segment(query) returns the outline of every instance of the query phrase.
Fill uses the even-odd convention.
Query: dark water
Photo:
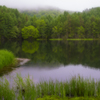
[[[28,41],[18,42],[8,41],[4,43],[1,43],[0,45],[0,49],[6,49],[11,51],[18,57],[23,58],[27,58],[31,59],[31,61],[24,65],[17,68],[9,69],[8,68],[6,72],[5,70],[1,72],[0,73],[1,77],[5,77],[10,80],[10,77],[15,77],[17,72],[18,73],[21,74],[22,77],[27,77],[29,74],[31,79],[33,77],[34,82],[38,82],[41,80],[47,80],[51,79],[56,80],[63,80],[61,81],[68,79],[68,80],[74,76],[78,77],[77,76],[79,75],[84,77],[85,78],[93,78],[96,80],[100,79],[100,41]]]

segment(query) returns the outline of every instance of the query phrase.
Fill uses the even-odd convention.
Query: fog
[[[63,10],[78,11],[82,11],[86,9],[89,9],[93,7],[99,7],[100,5],[100,0],[0,0],[0,5],[4,5],[11,8],[23,9],[27,9],[40,8],[53,7],[58,8]]]

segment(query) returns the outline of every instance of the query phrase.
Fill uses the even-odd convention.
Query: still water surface
[[[0,72],[1,77],[5,77],[10,81],[12,80],[11,76],[16,77],[16,73],[22,74],[21,75],[22,77],[26,77],[26,76],[30,75],[30,78],[33,78],[34,82],[36,83],[42,80],[48,80],[53,79],[51,80],[56,80],[56,79],[60,81],[70,80],[71,78],[79,75],[85,78],[94,78],[94,80],[99,80],[100,78],[100,41],[60,41],[25,41],[21,42],[7,42],[0,46],[1,47],[0,49],[6,49],[11,51],[18,57],[31,59],[31,61],[24,65],[17,68],[10,69],[8,72]]]

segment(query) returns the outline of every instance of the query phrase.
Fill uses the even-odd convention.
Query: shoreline
[[[30,61],[30,59],[24,58],[16,58],[16,59],[18,62],[18,66],[24,65],[26,63]]]
[[[65,38],[67,39],[59,38],[51,38],[49,39],[37,39],[37,41],[42,40],[51,40],[49,41],[57,40],[61,41],[65,40],[69,41],[69,40],[73,41],[71,40],[75,41],[78,41],[83,40],[87,41],[100,40],[100,39],[96,38],[92,39],[94,38]]]

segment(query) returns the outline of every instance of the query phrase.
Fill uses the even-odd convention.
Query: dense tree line
[[[5,39],[17,38],[21,37],[21,31],[28,19],[27,15],[26,15],[19,13],[20,12],[16,9],[14,9],[8,8],[4,6],[0,6],[0,38],[2,39],[7,38]]]
[[[16,9],[14,9],[8,8],[4,6],[0,6],[0,38],[2,39],[6,38],[7,39],[16,38],[20,38],[27,39],[31,37],[32,38],[46,38],[44,39],[53,38],[64,38],[62,39],[71,38],[100,38],[100,27],[99,29],[100,23],[100,7],[94,8],[87,10],[82,11],[84,12],[80,12],[70,13],[65,11],[64,13],[59,15],[59,12],[58,15],[54,17],[50,11],[50,15],[44,15],[47,13],[43,13],[45,14],[39,12],[38,14],[40,14],[39,17],[33,16],[29,14],[28,16],[28,11],[25,15],[25,13],[21,13]]]

